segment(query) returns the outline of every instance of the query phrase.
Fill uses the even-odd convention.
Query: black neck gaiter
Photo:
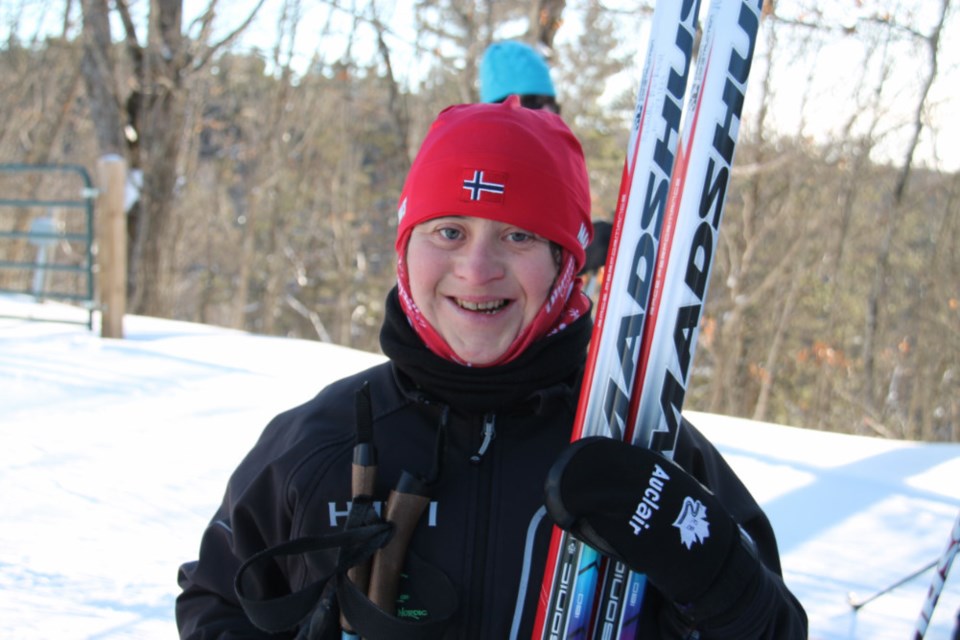
[[[536,393],[561,385],[575,387],[584,363],[593,325],[590,315],[586,314],[561,331],[537,341],[516,359],[503,365],[483,368],[468,367],[443,359],[429,350],[415,333],[401,308],[396,287],[387,296],[385,318],[380,335],[381,349],[399,371],[418,389],[457,409],[480,413],[509,411],[529,400]]]

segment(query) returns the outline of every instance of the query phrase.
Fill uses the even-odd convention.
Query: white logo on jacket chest
[[[348,502],[344,503],[339,503],[331,500],[328,504],[329,527],[336,528],[342,526],[345,522],[352,503]],[[431,500],[426,515],[427,526],[432,527],[437,527],[438,502]],[[375,501],[374,508],[378,515],[382,515],[383,501]]]

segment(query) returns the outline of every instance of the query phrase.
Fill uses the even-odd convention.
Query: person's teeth
[[[476,303],[468,301],[460,300],[457,302],[462,308],[473,311],[493,311],[500,308],[507,303],[503,300],[491,301]]]

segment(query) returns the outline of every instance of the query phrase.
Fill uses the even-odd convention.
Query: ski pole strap
[[[369,381],[364,381],[360,388],[355,392],[356,434],[356,445],[372,444],[373,439],[373,421]]]
[[[411,587],[429,618],[422,620],[410,620],[394,616],[370,600],[347,575],[350,569],[367,562],[375,552],[388,544],[395,535],[395,524],[383,521],[377,514],[370,496],[359,496],[352,504],[344,530],[327,535],[298,538],[266,549],[252,556],[242,564],[235,577],[235,591],[242,608],[253,624],[263,631],[276,633],[298,629],[297,640],[312,640],[323,637],[329,626],[339,622],[336,602],[344,618],[350,621],[351,630],[366,640],[437,640],[442,637],[457,609],[456,588],[444,573],[412,553],[406,553],[405,573],[411,576]],[[313,564],[320,560],[333,568],[299,591],[271,597],[265,587],[278,570],[277,558],[296,555],[302,556]]]
[[[275,633],[294,629],[319,608],[326,610],[330,608],[332,596],[340,581],[335,579],[331,586],[331,579],[344,576],[349,568],[371,557],[376,550],[387,543],[393,534],[393,526],[379,519],[370,500],[353,502],[344,531],[326,535],[299,538],[267,548],[253,555],[242,564],[237,573],[234,585],[239,603],[253,624],[264,631]],[[267,586],[278,571],[276,558],[298,555],[318,559],[325,554],[327,563],[334,568],[301,590],[269,598]]]
[[[342,619],[348,623],[349,631],[367,640],[440,640],[457,610],[457,589],[444,573],[408,550],[409,539],[429,501],[426,482],[404,471],[397,487],[389,497],[385,514],[391,533],[390,537],[376,549],[369,579],[369,595],[360,587],[365,586],[351,579],[338,579],[337,594]],[[402,575],[408,577],[406,585],[416,598],[418,611],[416,615],[425,615],[422,619],[406,618],[403,611],[396,611]],[[365,549],[364,554],[348,560],[347,566],[354,566],[355,562],[366,562],[368,556]]]

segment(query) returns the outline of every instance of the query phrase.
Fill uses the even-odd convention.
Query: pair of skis
[[[764,0],[710,0],[692,84],[689,77],[701,0],[660,0],[656,5],[623,173],[606,267],[577,415],[572,438],[600,435],[621,439],[672,456],[679,435],[681,409],[689,378],[739,130],[740,119]],[[534,638],[634,638],[645,587],[644,576],[630,572],[623,564],[608,560],[564,531],[554,528],[534,630]]]

